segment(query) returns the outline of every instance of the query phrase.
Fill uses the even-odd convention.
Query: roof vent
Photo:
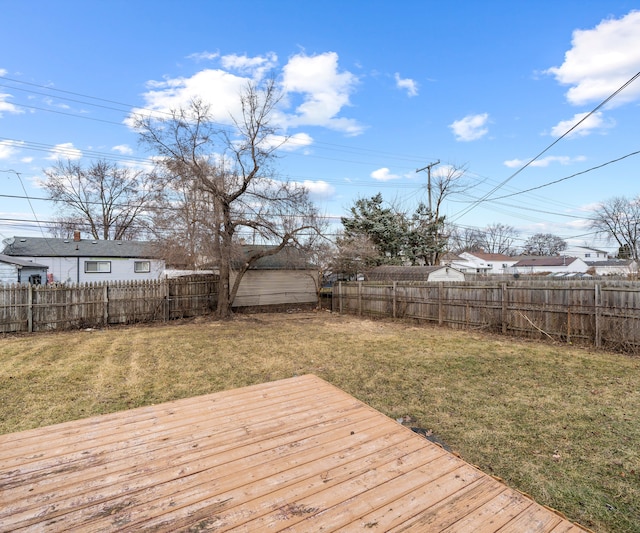
[[[26,242],[26,239],[22,238],[24,239],[20,239],[20,242]]]
[[[62,241],[65,243],[69,243],[71,241],[67,240]]]
[[[93,241],[92,244],[97,244],[97,241]]]

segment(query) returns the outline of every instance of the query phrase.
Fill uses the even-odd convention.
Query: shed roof
[[[308,270],[316,268],[312,266],[301,250],[292,246],[287,246],[275,254],[263,257],[259,259],[251,265],[251,270]],[[242,245],[242,253],[248,256],[255,252],[260,252],[277,248],[276,246],[268,245]],[[239,259],[236,263],[240,263]]]
[[[82,239],[77,241],[73,239],[26,237],[14,237],[13,243],[6,245],[3,251],[7,256],[38,257],[111,257],[134,258],[142,257],[147,258],[156,256],[153,243],[140,241],[123,241]]]
[[[16,265],[20,267],[27,267],[36,268],[46,269],[50,268],[46,265],[23,259],[9,256],[4,254],[0,254],[0,262],[2,262]]]
[[[439,270],[452,267],[439,265],[435,266],[405,266],[383,265],[374,268],[368,272],[367,277],[370,281],[389,281],[393,280],[400,281],[428,281],[430,274]]]

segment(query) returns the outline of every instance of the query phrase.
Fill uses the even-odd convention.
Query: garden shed
[[[319,275],[318,269],[310,263],[301,251],[292,247],[286,247],[275,254],[263,257],[257,260],[243,276],[236,296],[233,303],[233,307],[243,307],[298,304],[315,304],[317,300],[317,295]],[[257,245],[253,246],[245,245],[243,250],[245,254],[249,254],[253,251],[264,246]],[[235,279],[235,271],[231,272],[231,284]]]
[[[464,273],[454,268],[447,266],[404,266],[382,265],[375,268],[368,272],[366,276],[367,281],[382,281],[386,282],[395,281],[418,281],[422,282],[459,281],[465,281]]]
[[[16,283],[45,284],[47,280],[47,274],[48,266],[31,261],[2,254],[0,254],[0,285],[6,285]]]

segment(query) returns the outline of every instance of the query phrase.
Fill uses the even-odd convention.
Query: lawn
[[[202,319],[164,324],[0,338],[0,433],[12,432],[94,415],[308,373],[316,374],[393,418],[406,417],[409,424],[432,432],[469,462],[596,532],[640,532],[640,359],[561,344],[527,342],[478,332],[456,331],[414,323],[388,320],[374,321],[323,313],[237,315],[231,322]]]

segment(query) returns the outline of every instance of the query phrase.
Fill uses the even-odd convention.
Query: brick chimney
[[[74,233],[74,241],[77,242],[81,240],[81,232],[79,230],[75,230]]]

